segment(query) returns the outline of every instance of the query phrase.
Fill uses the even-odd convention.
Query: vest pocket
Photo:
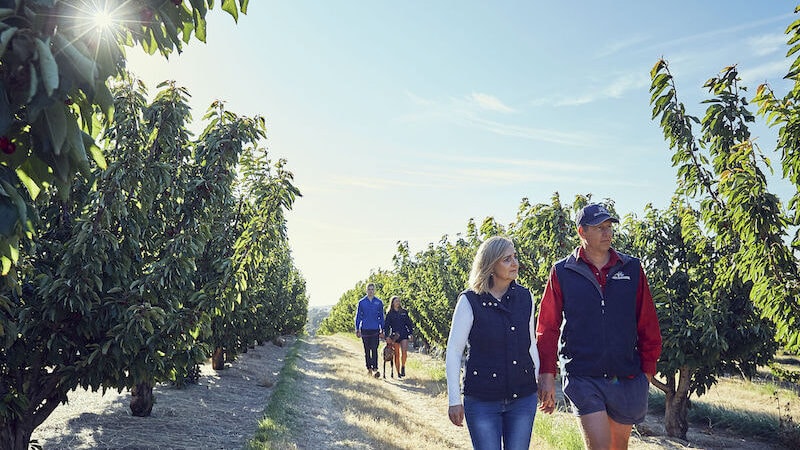
[[[465,393],[472,394],[477,396],[503,394],[505,390],[506,381],[504,373],[496,368],[482,366],[480,367],[470,367],[465,374]]]

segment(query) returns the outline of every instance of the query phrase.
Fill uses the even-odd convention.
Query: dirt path
[[[416,359],[415,370],[407,366],[407,377],[400,379],[391,377],[374,379],[368,376],[363,365],[363,349],[360,342],[341,335],[310,339],[305,342],[297,366],[301,376],[297,383],[298,391],[297,404],[290,407],[291,416],[298,418],[292,441],[286,445],[300,449],[420,449],[471,448],[467,429],[453,426],[447,418],[446,395],[419,374],[430,360],[426,355],[409,354],[409,359]]]
[[[155,387],[156,403],[149,418],[131,417],[128,407],[130,393],[75,391],[69,394],[69,404],[61,405],[32,435],[44,449],[239,449],[251,438],[274,389],[262,386],[264,381],[276,382],[289,346],[294,342],[291,338],[283,348],[269,344],[251,349],[224,371],[215,371],[207,364],[203,366],[199,383],[180,390],[166,384]],[[382,449],[470,448],[467,429],[452,426],[447,419],[445,394],[438,391],[407,367],[408,376],[401,381],[396,378],[369,378],[363,368],[363,352],[359,341],[342,336],[302,338],[297,366],[300,376],[296,383],[297,400],[286,406],[295,422],[290,441],[275,448],[322,449]],[[417,365],[422,368],[431,358],[414,353],[408,359],[425,359]]]
[[[269,344],[251,349],[224,371],[214,371],[208,364],[203,366],[199,383],[180,390],[168,385],[155,387],[156,403],[149,418],[131,417],[128,407],[130,394],[111,391],[104,395],[80,390],[69,394],[70,404],[60,406],[32,435],[45,449],[240,449],[253,435],[274,389],[264,385],[276,382],[289,348],[293,344],[298,346],[297,375],[292,378],[294,398],[285,406],[289,429],[284,441],[273,443],[272,449],[424,449],[471,448],[468,429],[452,426],[447,417],[447,398],[442,383],[431,381],[430,371],[443,371],[441,362],[422,354],[410,352],[406,378],[372,378],[367,375],[360,341],[345,335],[304,337],[298,343],[291,337],[284,348]],[[771,447],[766,443],[706,430],[690,429],[690,442],[665,438],[660,418],[648,416],[648,421],[641,428],[645,435],[633,436],[631,450],[710,448],[758,450]]]

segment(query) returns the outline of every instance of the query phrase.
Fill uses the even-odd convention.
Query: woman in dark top
[[[399,337],[395,343],[394,364],[398,369],[399,377],[405,377],[405,366],[407,358],[407,352],[409,340],[413,338],[413,323],[409,317],[408,312],[402,308],[399,296],[393,296],[390,301],[389,310],[386,315],[385,322],[385,335],[389,336],[393,333],[399,334]]]

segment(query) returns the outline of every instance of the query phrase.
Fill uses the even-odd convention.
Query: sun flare
[[[111,27],[114,23],[114,19],[109,11],[105,10],[97,10],[92,17],[92,22],[95,28],[99,31],[105,30]]]

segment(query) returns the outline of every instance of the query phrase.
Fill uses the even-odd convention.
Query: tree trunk
[[[29,390],[29,394],[23,397],[27,403],[23,411],[17,416],[0,415],[0,449],[19,450],[27,450],[30,446],[31,436],[35,429],[44,422],[61,403],[66,401],[67,397],[68,387],[59,376],[54,374],[46,375],[42,371],[32,370],[26,374],[12,369],[10,377],[13,380],[22,380]],[[33,368],[41,367],[38,352],[34,357],[27,359]],[[8,394],[8,389],[0,393],[0,399]],[[18,387],[18,391],[24,391]]]
[[[658,381],[654,378],[653,384],[665,393],[665,417],[664,422],[667,435],[685,440],[688,429],[688,414],[690,383],[693,370],[687,365],[681,365],[677,372],[677,386],[674,376],[666,376],[667,383],[665,384]]]
[[[216,347],[213,353],[212,358],[212,368],[215,370],[224,370],[224,364],[225,360],[224,355],[224,351],[222,347]]]
[[[0,422],[0,448],[12,450],[26,450],[29,448],[31,436],[34,430],[30,417],[26,417],[27,420],[16,419],[10,423],[6,422]]]
[[[665,428],[668,436],[675,437],[685,440],[688,429],[688,421],[687,419],[689,398],[686,396],[674,393],[666,393],[665,398]]]
[[[148,382],[135,384],[131,390],[131,395],[130,408],[133,416],[142,417],[146,417],[150,415],[154,404],[153,385]]]

